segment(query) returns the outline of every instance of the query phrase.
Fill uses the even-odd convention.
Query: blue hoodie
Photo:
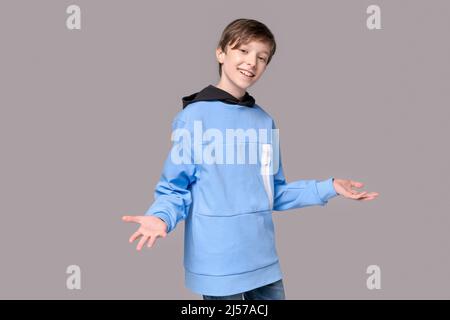
[[[199,294],[217,296],[230,295],[247,291],[280,280],[282,274],[276,250],[272,212],[315,205],[323,206],[337,194],[333,186],[333,177],[323,181],[303,180],[287,183],[283,173],[276,129],[273,119],[261,108],[247,92],[240,101],[227,92],[211,85],[201,91],[183,98],[183,110],[176,115],[172,125],[172,138],[173,144],[155,191],[155,200],[146,213],[160,218],[166,222],[168,234],[174,229],[179,221],[185,220],[184,261],[186,287]]]

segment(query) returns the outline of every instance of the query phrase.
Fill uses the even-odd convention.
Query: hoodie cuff
[[[322,181],[316,183],[319,196],[321,200],[325,203],[327,203],[329,199],[330,199],[338,195],[333,185],[333,182],[334,178],[331,178],[326,180]]]
[[[147,216],[154,216],[161,219],[165,222],[167,227],[166,231],[168,234],[171,230],[170,225],[170,220],[168,216],[168,215],[163,212],[159,212],[151,213],[149,209],[146,214],[145,212],[146,217]]]

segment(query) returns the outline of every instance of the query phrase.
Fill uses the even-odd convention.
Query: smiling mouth
[[[249,72],[239,69],[238,69],[241,74],[248,78],[253,78],[255,75]]]

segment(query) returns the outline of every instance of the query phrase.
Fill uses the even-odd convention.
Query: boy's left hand
[[[376,192],[360,192],[352,189],[352,187],[360,188],[363,187],[363,183],[351,180],[337,179],[335,178],[333,181],[333,185],[338,195],[343,195],[344,197],[356,200],[372,200],[376,198],[380,194]]]

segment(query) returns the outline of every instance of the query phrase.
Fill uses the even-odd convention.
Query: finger
[[[367,191],[362,192],[364,191],[353,190],[355,189],[350,189],[351,193],[355,195],[358,195],[363,193],[367,193]]]
[[[364,185],[363,183],[351,180],[349,181],[351,181],[351,185],[355,187],[360,188],[364,186]]]
[[[122,220],[128,222],[133,222],[140,223],[141,220],[139,216],[124,216],[123,215]]]
[[[152,236],[149,241],[147,245],[150,249],[154,244],[156,240],[157,236]]]
[[[360,199],[357,199],[363,201],[372,200],[376,198],[377,197],[364,197]]]
[[[358,200],[371,200],[377,198],[377,196],[380,194],[376,193],[370,193],[364,196],[360,199]]]
[[[366,194],[368,192],[361,192],[363,193],[358,193],[352,194],[354,193],[349,193],[348,192],[347,197],[353,199],[358,199]]]
[[[367,193],[367,194],[363,196],[368,197],[375,197],[379,195],[378,193],[374,192],[369,192],[371,193]]]
[[[137,250],[140,251],[145,244],[146,241],[148,240],[149,236],[147,236],[143,235],[139,242],[137,246]]]
[[[141,232],[137,231],[129,238],[129,242],[131,243],[135,241],[138,237],[142,235]]]
[[[363,197],[367,196],[368,192],[360,192],[362,193],[357,193],[356,196],[357,199],[363,198]]]

